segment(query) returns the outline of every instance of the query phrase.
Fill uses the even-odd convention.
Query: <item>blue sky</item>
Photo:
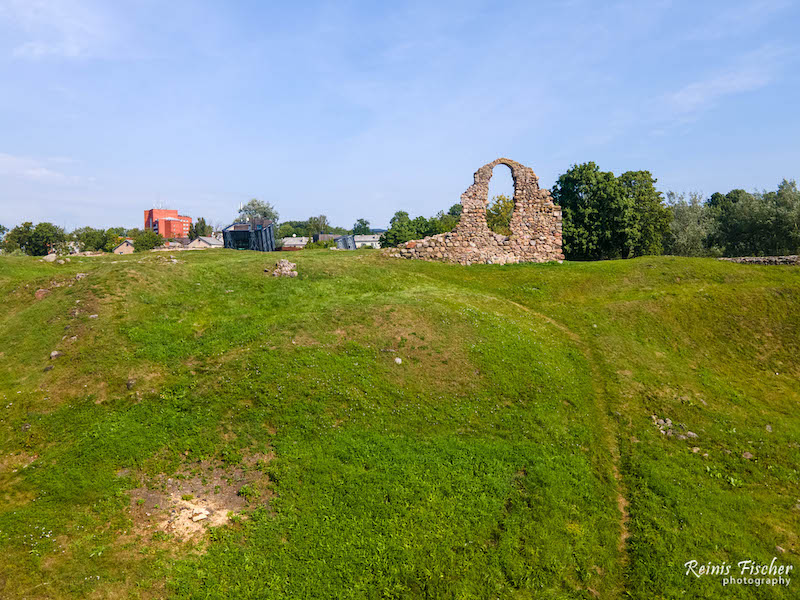
[[[548,189],[570,165],[593,160],[605,171],[651,170],[662,190],[705,192],[774,188],[782,178],[800,178],[800,39],[800,3],[777,0],[745,2],[472,2],[232,2],[39,0],[0,0],[0,224],[48,220],[64,226],[142,226],[143,210],[159,204],[216,222],[230,222],[240,202],[255,197],[274,203],[284,220],[324,213],[336,224],[348,226],[361,216],[382,227],[397,209],[428,216],[457,202],[478,167],[502,155],[531,166]],[[498,168],[491,192],[511,190],[507,168]]]

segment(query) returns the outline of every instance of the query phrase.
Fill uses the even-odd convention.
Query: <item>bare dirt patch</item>
[[[161,475],[143,483],[140,487],[130,490],[131,500],[130,510],[134,525],[134,534],[151,535],[158,532],[170,534],[183,541],[193,540],[202,537],[207,527],[217,527],[225,524],[235,515],[240,515],[249,508],[269,503],[272,493],[269,487],[269,477],[256,467],[263,468],[273,458],[271,454],[250,456],[243,467],[226,467],[220,463],[205,461],[187,466],[173,476]]]

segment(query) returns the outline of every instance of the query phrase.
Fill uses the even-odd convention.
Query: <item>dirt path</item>
[[[628,557],[626,550],[626,545],[629,534],[628,524],[629,520],[628,502],[625,493],[625,486],[618,466],[620,458],[620,452],[614,425],[609,416],[606,390],[600,383],[603,379],[598,366],[600,362],[591,346],[580,336],[562,323],[542,313],[535,311],[513,300],[483,295],[484,298],[502,303],[510,304],[522,311],[546,322],[557,328],[576,344],[588,362],[591,372],[591,384],[598,403],[598,408],[604,421],[601,433],[604,443],[611,453],[613,459],[612,470],[616,483],[617,492],[616,499],[618,510],[620,514],[620,536],[618,542],[618,548],[621,564],[623,568],[627,565]]]
[[[625,485],[619,469],[620,453],[615,423],[610,419],[606,388],[600,383],[604,380],[599,366],[602,362],[591,345],[579,335],[560,322],[551,317],[508,298],[501,298],[469,290],[470,295],[476,295],[483,299],[500,304],[510,305],[523,312],[541,320],[555,327],[565,335],[575,344],[586,359],[591,372],[591,384],[597,403],[597,407],[602,423],[600,434],[602,440],[612,457],[611,470],[616,483],[616,502],[619,513],[619,523],[620,533],[617,546],[620,557],[621,574],[628,564],[627,543],[629,536],[629,503],[626,497]],[[457,287],[458,302],[464,302],[465,290]],[[620,588],[622,578],[620,574]]]

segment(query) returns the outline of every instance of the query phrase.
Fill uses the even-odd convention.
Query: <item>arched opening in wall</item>
[[[510,224],[514,206],[514,185],[510,167],[499,163],[493,170],[489,185],[488,202],[486,212],[487,225],[493,232],[507,236],[511,234]]]

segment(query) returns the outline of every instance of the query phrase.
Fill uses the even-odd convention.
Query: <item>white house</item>
[[[309,241],[309,237],[299,237],[295,236],[282,238],[282,250],[299,250],[305,247]]]
[[[357,248],[367,247],[371,247],[376,249],[380,248],[380,234],[365,234],[363,235],[355,235],[354,240]]]

